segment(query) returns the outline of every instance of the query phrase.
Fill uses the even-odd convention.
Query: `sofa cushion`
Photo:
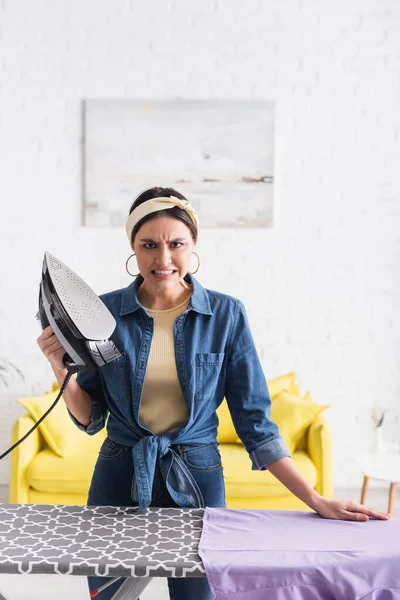
[[[87,504],[88,492],[88,487],[83,494],[61,493],[44,492],[38,491],[32,488],[29,488],[27,504],[58,504],[78,506],[83,506]]]
[[[300,390],[299,386],[295,383],[296,377],[296,372],[291,372],[286,374],[272,379],[268,379],[267,383],[271,401],[282,391],[287,391],[294,395],[300,395]]]
[[[289,490],[282,484],[268,471],[253,471],[251,467],[251,462],[247,452],[244,447],[237,444],[223,444],[219,446],[222,459],[227,497],[234,497],[238,498],[249,497],[262,497],[285,496],[290,495]],[[292,456],[294,463],[300,471],[313,487],[317,484],[317,473],[316,468],[308,455],[302,451],[297,451]]]
[[[219,420],[218,433],[217,439],[221,443],[230,443],[236,439],[237,434],[233,424],[228,406],[226,399],[225,398],[217,410],[217,415]]]
[[[45,449],[39,452],[27,468],[27,480],[30,486],[37,491],[55,494],[87,494],[97,457],[97,452],[81,452],[65,458],[60,457],[49,449]],[[269,471],[252,471],[251,462],[245,449],[236,444],[224,444],[219,446],[222,458],[227,495],[233,497],[268,497],[289,495],[290,493]],[[295,464],[314,488],[317,478],[316,468],[307,454],[299,451],[294,453],[292,457]]]
[[[95,451],[99,446],[101,441],[105,439],[106,433],[105,428],[95,436],[91,436],[78,429],[71,419],[62,397],[54,408],[39,426],[39,430],[43,436],[48,445],[58,456],[63,457],[71,456],[79,452],[86,450],[89,452]],[[39,420],[55,400],[58,394],[59,390],[53,392],[44,394],[43,396],[20,399],[17,401],[24,406],[35,421]]]
[[[278,425],[280,434],[286,443],[286,444],[291,455],[295,451],[299,442],[303,437],[306,430],[321,412],[328,408],[330,404],[317,404],[309,392],[302,398],[283,391],[274,399],[271,409],[271,420]]]
[[[93,473],[98,454],[93,448],[90,452],[85,451],[66,457],[60,457],[48,448],[39,452],[31,462],[28,467],[26,473],[27,481],[32,488],[38,491],[56,494],[60,493],[87,494],[89,486]],[[102,440],[98,439],[99,448]]]

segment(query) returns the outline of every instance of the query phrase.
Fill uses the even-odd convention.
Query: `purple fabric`
[[[214,600],[400,600],[400,521],[392,520],[385,521],[371,520],[363,522],[325,520],[315,513],[295,511],[272,511],[207,508],[204,515],[202,535],[199,546],[199,554],[203,562],[213,595]]]

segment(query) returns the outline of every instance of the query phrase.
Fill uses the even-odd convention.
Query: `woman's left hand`
[[[388,513],[378,512],[363,505],[348,501],[339,501],[322,497],[320,497],[315,507],[316,512],[321,516],[328,519],[352,520],[357,521],[367,521],[371,518],[382,520],[390,519],[391,517]]]

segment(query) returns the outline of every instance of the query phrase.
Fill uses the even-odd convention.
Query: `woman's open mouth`
[[[169,269],[171,270],[153,270],[151,271],[152,275],[159,279],[167,279],[173,276],[177,271],[178,270],[173,269]]]

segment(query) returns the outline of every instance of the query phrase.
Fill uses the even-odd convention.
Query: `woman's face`
[[[173,287],[178,284],[189,271],[194,243],[189,227],[181,220],[163,215],[148,221],[141,226],[134,239],[133,250],[135,252],[139,270],[146,283],[154,284],[159,288]]]

